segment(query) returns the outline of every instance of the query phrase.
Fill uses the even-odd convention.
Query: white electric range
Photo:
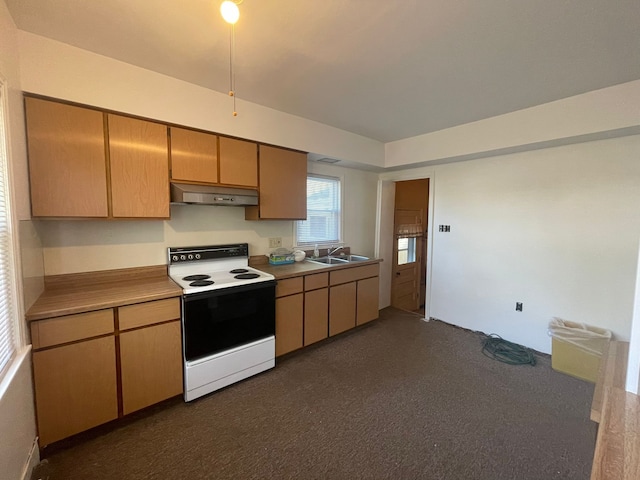
[[[189,401],[271,368],[275,366],[275,281],[274,276],[248,266],[248,243],[172,248],[168,248],[169,275],[183,290],[182,313],[185,401]]]

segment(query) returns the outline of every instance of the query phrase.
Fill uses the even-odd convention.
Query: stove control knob
[[[188,257],[189,260],[193,260],[194,256],[193,254],[189,254]]]
[[[172,257],[172,261],[176,262],[178,261],[178,257],[177,255],[173,255]]]
[[[186,261],[186,256],[184,255],[180,255],[180,260],[184,261],[185,259]]]
[[[202,258],[201,257],[201,255],[199,254],[195,254],[195,258],[198,259]]]

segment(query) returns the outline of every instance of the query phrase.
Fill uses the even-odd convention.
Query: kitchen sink
[[[336,265],[354,262],[369,260],[369,257],[357,255],[345,255],[341,256],[330,257],[326,256],[313,259],[308,257],[307,261],[314,263],[326,265]]]
[[[342,264],[349,263],[348,260],[335,257],[330,257],[324,256],[326,257],[321,257],[313,259],[310,258],[306,260],[313,263],[328,265],[337,264]]]
[[[363,261],[369,260],[369,257],[358,255],[346,255],[345,258],[348,262],[352,262]],[[344,258],[342,257],[341,257],[339,258]]]

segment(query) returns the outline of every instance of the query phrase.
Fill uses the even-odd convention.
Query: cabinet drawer
[[[291,278],[277,281],[276,292],[276,297],[280,297],[303,292],[303,277],[294,277],[296,278]]]
[[[112,333],[114,332],[114,328],[113,313],[112,309],[105,309],[96,311],[42,320],[32,322],[30,326],[33,348],[38,349],[89,338]]]
[[[120,331],[154,324],[181,318],[180,303],[180,299],[177,297],[167,299],[125,306],[118,308],[119,318],[119,327]]]
[[[330,285],[336,285],[359,280],[365,278],[374,277],[379,275],[379,264],[372,264],[353,268],[343,269],[331,272],[330,277]]]
[[[327,271],[323,273],[321,273],[310,275],[306,275],[304,278],[304,283],[305,291],[313,290],[329,286],[328,285],[328,279],[329,275]]]

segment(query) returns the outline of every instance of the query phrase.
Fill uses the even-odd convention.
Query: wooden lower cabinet
[[[99,425],[171,397],[181,394],[183,390],[181,325],[180,320],[180,297],[176,297],[132,305],[34,321],[30,323],[33,349],[33,367],[39,441],[41,447]],[[119,322],[119,329],[114,328]]]
[[[378,318],[379,314],[378,302],[379,294],[379,277],[373,277],[357,281],[357,298],[356,307],[357,311],[356,318],[356,325],[361,325],[374,319]]]
[[[183,386],[182,354],[180,320],[170,322],[120,333],[120,349],[122,392],[123,414],[127,414],[159,402],[182,393]]]
[[[329,333],[332,336],[370,321],[378,317],[379,279],[379,264],[371,264],[345,269],[335,270],[330,273],[330,310],[329,322],[330,326]]]
[[[118,415],[117,383],[115,337],[110,336],[89,340],[40,351],[33,352],[33,364],[39,439],[40,445],[43,446],[115,419]]]
[[[329,291],[327,287],[322,289],[305,292],[304,319],[304,346],[309,345],[322,340],[328,337],[328,313]]]
[[[304,296],[302,292],[297,294],[279,298],[276,299],[276,357],[300,348],[303,346],[303,304]]]
[[[276,357],[341,333],[378,318],[379,280],[378,276],[379,268],[377,264],[370,264],[278,280],[276,291]]]
[[[331,287],[329,294],[329,335],[333,336],[355,327],[356,325],[356,282],[348,283]]]

